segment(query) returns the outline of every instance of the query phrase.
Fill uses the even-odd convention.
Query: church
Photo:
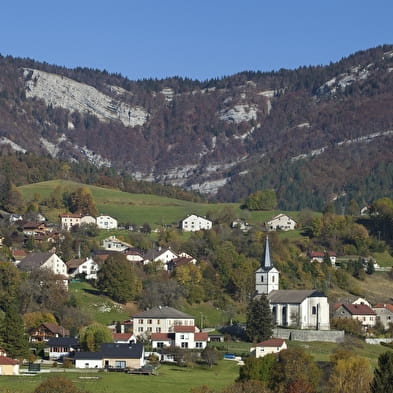
[[[323,292],[316,290],[279,290],[279,272],[274,266],[270,251],[269,240],[266,236],[265,251],[261,261],[261,265],[255,274],[255,282],[257,295],[265,294],[269,301],[272,313],[273,323],[276,326],[290,327],[303,329],[326,330],[330,330],[329,313],[329,306],[327,298]]]

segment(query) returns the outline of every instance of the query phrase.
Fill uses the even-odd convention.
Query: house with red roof
[[[250,349],[251,355],[256,357],[257,358],[266,356],[267,354],[278,353],[283,350],[288,348],[285,340],[284,339],[276,338],[272,338],[267,340],[266,340],[255,345],[255,347],[251,347]]]
[[[152,348],[177,347],[185,349],[203,349],[206,347],[208,340],[208,333],[201,332],[194,326],[179,326],[174,327],[174,333],[152,333],[151,336]]]
[[[9,357],[7,357],[5,352],[1,352],[0,357],[0,375],[18,375],[19,373],[19,362],[16,360]]]
[[[362,326],[365,331],[374,326],[375,326],[377,319],[377,314],[372,308],[365,304],[360,304],[343,303],[336,305],[336,309],[334,313],[334,317],[339,318],[348,318],[358,320],[362,323]]]

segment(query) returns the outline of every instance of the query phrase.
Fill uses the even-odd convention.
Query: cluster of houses
[[[176,252],[168,248],[163,248],[151,249],[146,252],[135,248],[126,242],[118,239],[114,236],[110,236],[103,240],[102,249],[95,251],[91,257],[81,258],[74,258],[65,262],[54,252],[32,252],[28,253],[23,250],[12,250],[15,265],[22,271],[27,272],[31,272],[36,269],[47,269],[57,275],[59,280],[61,280],[67,289],[69,280],[78,276],[90,280],[96,280],[98,271],[103,262],[111,255],[118,253],[124,254],[127,260],[132,264],[146,265],[155,261],[156,266],[169,273],[173,272],[178,267],[187,264],[196,264],[197,260],[190,255],[184,252]]]

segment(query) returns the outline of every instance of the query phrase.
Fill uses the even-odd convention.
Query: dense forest
[[[127,178],[174,185],[208,194],[210,198],[225,201],[241,201],[257,189],[275,189],[280,209],[312,208],[318,210],[334,199],[343,209],[352,198],[362,205],[382,196],[392,197],[393,63],[392,46],[386,45],[356,53],[328,66],[312,66],[272,72],[241,72],[235,75],[201,82],[185,78],[153,79],[131,81],[118,74],[84,68],[68,69],[27,59],[0,56],[0,142],[6,149],[51,156],[69,163],[71,169],[77,161],[83,169],[89,161],[97,166],[108,167],[110,172]],[[113,111],[113,117],[105,118],[97,108],[76,110],[64,103],[72,96],[66,90],[81,89],[86,86],[110,100],[103,109]],[[60,93],[50,85],[40,85],[43,76],[34,70],[47,73],[70,84]],[[116,118],[116,113],[126,106],[130,124]],[[138,124],[131,124],[132,115],[143,112]],[[54,91],[52,96],[40,96],[37,87],[49,92]],[[106,177],[103,168],[99,176]]]

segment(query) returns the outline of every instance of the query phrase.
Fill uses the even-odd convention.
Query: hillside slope
[[[296,209],[308,206],[318,210],[329,200],[342,197],[346,200],[354,197],[359,203],[392,193],[393,163],[393,46],[383,46],[354,54],[334,64],[267,73],[257,72],[244,72],[218,80],[200,82],[178,78],[155,80],[131,81],[118,75],[82,68],[72,70],[24,59],[0,56],[0,144],[5,150],[28,151],[74,161],[89,161],[98,166],[109,166],[139,179],[176,185],[210,194],[223,201],[238,201],[257,189],[273,188],[277,191],[281,208]]]

